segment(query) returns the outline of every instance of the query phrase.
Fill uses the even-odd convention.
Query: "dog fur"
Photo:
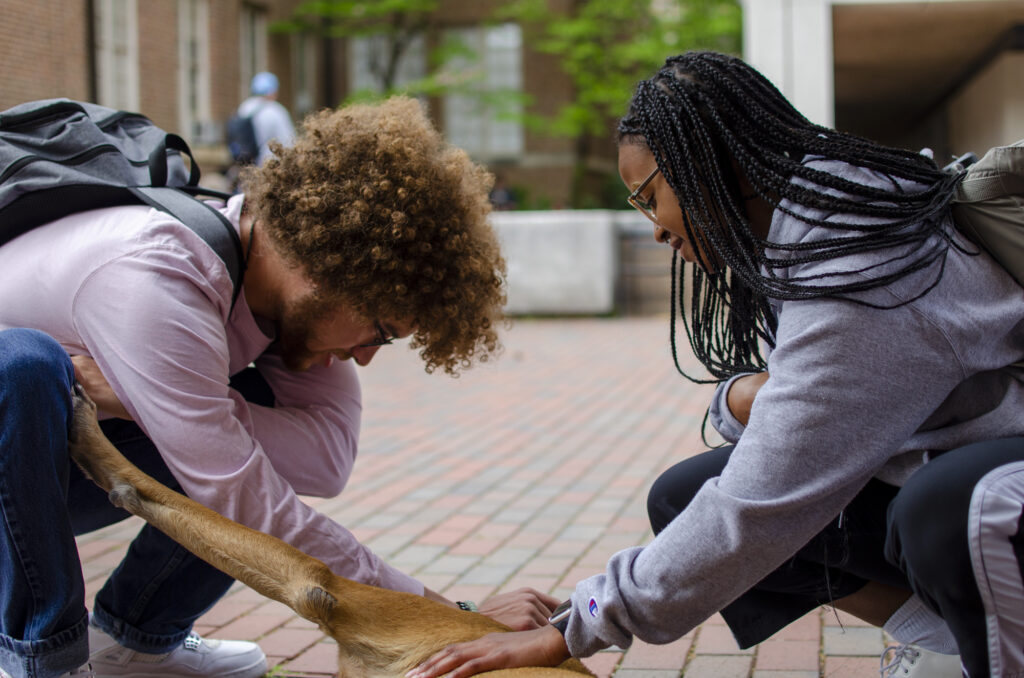
[[[444,647],[509,629],[483,615],[469,613],[418,596],[365,585],[334,575],[325,564],[278,539],[239,524],[162,485],[130,463],[106,438],[97,423],[96,407],[80,387],[76,386],[74,421],[70,443],[71,457],[96,484],[109,493],[111,502],[146,520],[202,559],[268,597],[284,603],[335,640],[339,648],[338,674],[340,678],[374,677],[399,678]],[[578,661],[572,658],[556,668],[522,668],[493,671],[482,674],[491,678],[563,678],[592,674]]]

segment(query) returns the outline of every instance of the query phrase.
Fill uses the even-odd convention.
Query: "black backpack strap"
[[[170,187],[134,187],[129,189],[143,203],[169,214],[183,223],[199,235],[218,255],[224,261],[233,284],[232,309],[241,290],[245,267],[240,238],[232,223],[221,213],[209,205],[179,189]]]
[[[168,150],[176,150],[190,158],[188,186],[197,186],[201,177],[200,170],[187,143],[183,138],[175,134],[166,134],[164,138],[159,142],[154,147],[148,159],[148,163],[150,175],[150,184],[155,187],[162,187],[167,185],[168,173]]]

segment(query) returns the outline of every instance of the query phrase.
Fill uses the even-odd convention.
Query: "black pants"
[[[961,657],[970,678],[986,678],[990,675],[989,636],[983,603],[971,558],[968,523],[970,506],[980,481],[993,471],[1024,460],[1024,437],[976,444],[946,453],[921,468],[901,489],[872,479],[838,517],[788,561],[720,612],[742,648],[757,644],[815,608],[856,592],[871,581],[911,590],[946,621],[959,646]],[[720,475],[734,448],[724,446],[681,462],[663,473],[649,492],[648,509],[652,527],[657,534],[686,507],[706,480]],[[1021,512],[1017,509],[1014,533],[1007,538],[1016,556],[1014,576],[1024,577],[1021,565],[1024,560],[1024,534],[1019,526]]]

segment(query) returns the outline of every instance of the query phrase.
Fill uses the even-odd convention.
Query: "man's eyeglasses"
[[[367,343],[359,345],[358,347],[367,348],[389,345],[393,343],[394,339],[379,321],[375,321],[374,325],[377,335],[374,339]]]
[[[656,204],[654,200],[647,200],[642,197],[643,192],[654,178],[659,173],[660,169],[656,167],[644,181],[628,196],[627,200],[628,204],[638,210],[654,223],[658,223],[654,213],[654,209]]]

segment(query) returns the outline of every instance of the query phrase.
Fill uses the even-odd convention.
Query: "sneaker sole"
[[[197,674],[169,673],[159,670],[159,665],[153,665],[154,671],[150,672],[110,673],[104,672],[103,667],[98,668],[94,665],[93,670],[96,678],[263,678],[269,669],[265,658],[259,662],[235,670],[229,673],[219,673],[206,676]]]

